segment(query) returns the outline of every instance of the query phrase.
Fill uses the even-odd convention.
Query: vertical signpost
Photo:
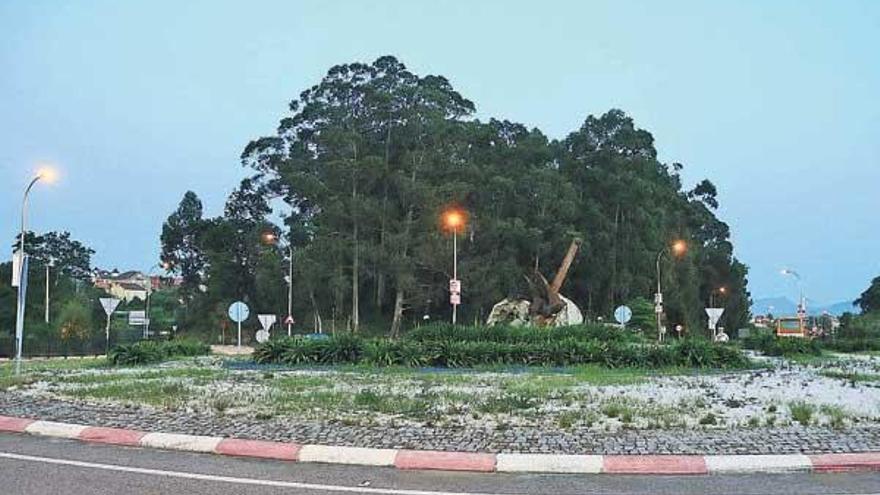
[[[249,315],[249,308],[243,301],[237,301],[230,305],[228,312],[230,319],[237,324],[237,347],[241,348],[241,323],[247,319]]]
[[[100,298],[99,301],[106,314],[105,339],[105,355],[109,354],[109,340],[111,320],[112,315],[120,303],[120,299],[110,298]]]

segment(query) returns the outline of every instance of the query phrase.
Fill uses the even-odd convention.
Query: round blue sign
[[[238,301],[229,306],[228,313],[229,317],[233,322],[240,323],[248,319],[249,313],[249,308],[244,302]]]
[[[627,306],[623,305],[616,308],[614,312],[614,316],[617,322],[624,325],[630,321],[632,317],[632,310]]]

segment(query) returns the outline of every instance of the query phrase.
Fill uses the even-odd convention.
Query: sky
[[[587,116],[620,107],[654,135],[662,161],[683,163],[686,187],[709,177],[719,189],[720,217],[731,226],[737,257],[749,266],[752,297],[797,296],[798,288],[780,269],[796,269],[810,299],[827,303],[854,299],[880,271],[880,96],[880,1],[602,1],[236,1],[88,1],[0,0],[0,238],[13,239],[19,229],[21,194],[41,161],[55,162],[62,175],[54,185],[37,185],[31,195],[30,228],[36,231],[65,230],[97,251],[93,261],[98,267],[147,270],[158,259],[160,226],[189,188],[199,193],[209,215],[220,214],[227,194],[247,175],[238,158],[250,139],[272,134],[291,99],[320,79],[332,65],[395,55],[417,74],[444,74],[458,91],[477,104],[477,118],[497,117],[537,127],[554,139],[576,130]]]

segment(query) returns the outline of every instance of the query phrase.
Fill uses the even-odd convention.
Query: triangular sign
[[[259,314],[258,318],[264,330],[268,331],[277,320],[276,315],[272,314]]]
[[[714,330],[724,311],[724,308],[706,308],[705,310],[707,315],[709,319],[709,328]]]
[[[115,310],[121,302],[119,299],[111,298],[100,298],[99,300],[107,316],[112,315]]]

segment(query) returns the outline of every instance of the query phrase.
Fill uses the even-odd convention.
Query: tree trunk
[[[352,293],[351,318],[352,332],[359,332],[359,274],[360,270],[359,249],[359,221],[356,202],[357,202],[357,176],[356,172],[357,162],[357,148],[355,145],[354,150],[354,160],[352,170],[352,208],[353,230],[353,248],[352,271]]]
[[[390,338],[398,338],[400,330],[403,312],[404,296],[404,292],[402,288],[398,287],[396,291],[394,310],[393,319],[390,334]]]

